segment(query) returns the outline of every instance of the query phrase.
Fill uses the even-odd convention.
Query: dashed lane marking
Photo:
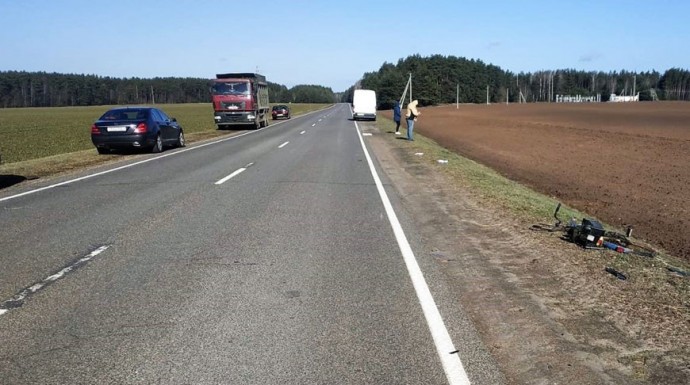
[[[215,182],[216,185],[219,185],[236,176],[245,171],[255,163],[251,162],[249,163],[243,167],[235,171],[229,175]]]
[[[72,262],[57,272],[40,281],[33,284],[25,288],[9,299],[1,303],[0,304],[0,316],[14,309],[21,307],[31,296],[44,289],[51,284],[66,276],[68,274],[83,266],[92,259],[106,250],[111,246],[109,245],[104,245],[99,247],[85,256],[78,259]]]

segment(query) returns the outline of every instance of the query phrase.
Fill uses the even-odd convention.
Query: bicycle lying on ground
[[[580,224],[575,218],[572,218],[564,225],[558,215],[562,203],[558,203],[553,215],[556,220],[556,224],[535,224],[529,228],[535,231],[558,232],[563,232],[561,238],[576,244],[587,249],[604,250],[609,249],[621,253],[632,254],[651,258],[656,256],[656,252],[650,248],[634,243],[631,239],[632,228],[629,227],[625,235],[621,233],[604,229],[600,222],[591,219],[583,218]]]

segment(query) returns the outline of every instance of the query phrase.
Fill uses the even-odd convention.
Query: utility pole
[[[521,91],[519,85],[519,74],[517,74],[516,77],[516,87],[518,90],[519,91],[519,95],[521,95]],[[518,102],[521,103],[521,100],[520,97]]]
[[[456,109],[459,109],[459,83],[457,84],[456,93]]]
[[[409,76],[408,81],[405,87],[404,91],[402,95],[399,104],[400,102],[401,107],[404,106],[404,100],[409,88],[410,96],[410,103],[412,100],[411,88],[412,86],[412,80],[411,73],[409,73]]]
[[[409,77],[410,93],[410,103],[413,100],[412,95],[412,75],[413,74],[409,73]]]
[[[486,104],[488,105],[490,104],[489,97],[489,85],[487,85],[486,90]]]
[[[152,104],[155,104],[155,96],[153,87],[151,84],[151,92]]]

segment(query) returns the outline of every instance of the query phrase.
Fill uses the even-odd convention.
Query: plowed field
[[[690,260],[690,103],[658,102],[636,103],[469,105],[424,108],[415,127],[419,132],[464,156],[491,167],[509,178],[530,186],[536,190],[552,196],[609,224],[621,228],[633,226],[635,235],[675,255]]]

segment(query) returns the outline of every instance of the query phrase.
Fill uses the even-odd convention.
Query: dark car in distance
[[[100,154],[108,153],[113,149],[134,149],[138,148],[147,149],[155,153],[162,151],[165,146],[185,147],[183,128],[178,123],[176,119],[168,117],[162,110],[152,107],[122,107],[110,109],[94,122],[91,128],[91,135],[92,141]]]
[[[290,110],[288,106],[286,105],[276,105],[272,107],[272,119],[275,120],[280,118],[289,119],[290,119]]]

